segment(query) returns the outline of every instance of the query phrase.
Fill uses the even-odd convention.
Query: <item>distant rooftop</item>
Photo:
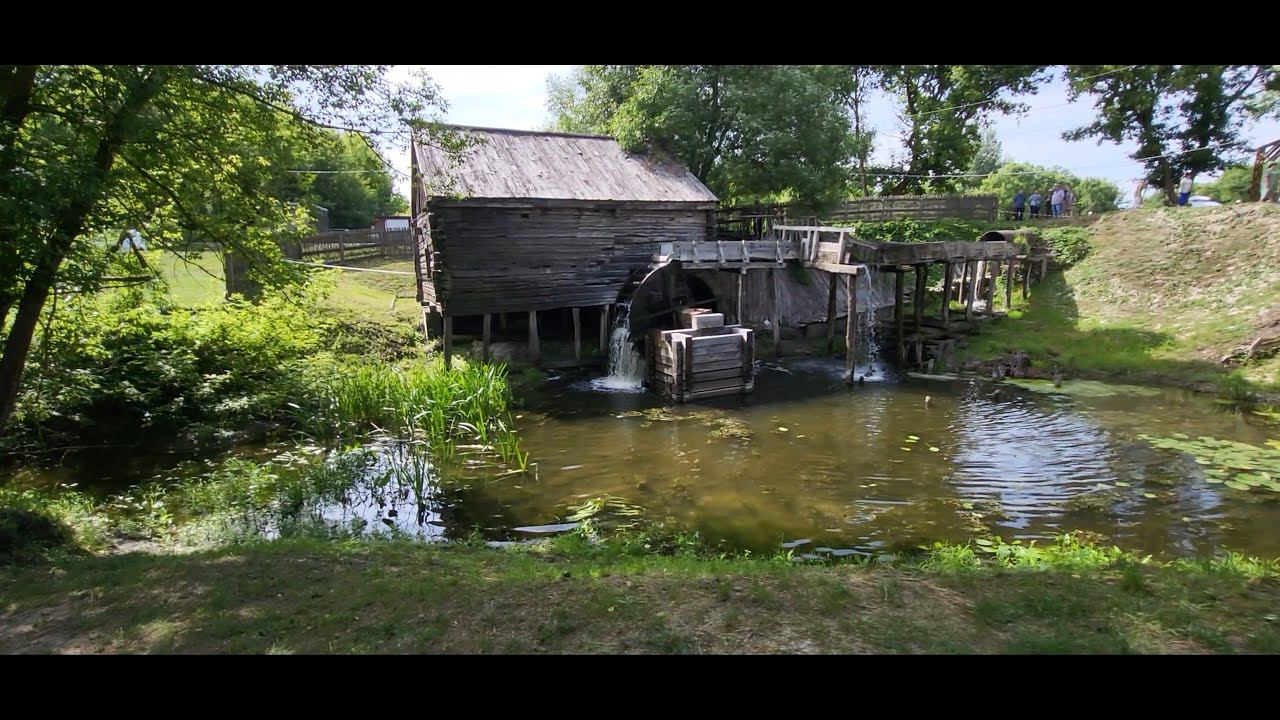
[[[716,196],[681,164],[625,151],[609,136],[449,125],[444,126],[480,141],[465,151],[456,166],[445,152],[431,144],[415,141],[412,148],[429,195],[456,195],[471,198],[517,198],[654,202],[717,202]]]

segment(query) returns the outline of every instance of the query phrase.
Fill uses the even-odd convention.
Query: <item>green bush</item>
[[[1055,262],[1064,267],[1072,265],[1081,261],[1087,256],[1090,248],[1089,241],[1089,230],[1082,228],[1069,226],[1046,229],[1041,236],[1047,241],[1052,251]]]
[[[1008,222],[964,219],[956,219],[923,221],[908,218],[886,221],[859,221],[848,224],[856,236],[864,240],[890,242],[975,241],[985,232],[994,229],[1004,229]]]
[[[285,417],[285,403],[297,393],[299,361],[321,349],[328,324],[315,309],[316,299],[305,295],[300,298],[271,297],[256,305],[239,299],[181,309],[160,295],[138,292],[77,299],[59,309],[31,356],[16,411],[5,440],[9,450],[112,442],[155,432],[171,435],[195,424],[234,428],[259,420],[278,420]]]

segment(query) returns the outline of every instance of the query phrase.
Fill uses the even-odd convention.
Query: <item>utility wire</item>
[[[935,110],[903,115],[906,117],[921,117],[941,113],[946,111],[995,103],[1000,102],[1000,98],[991,100],[981,101],[942,108]],[[1130,69],[1137,67],[1136,64],[1080,78],[1080,80],[1086,80]],[[1066,103],[1061,106],[1073,104],[1074,103]]]

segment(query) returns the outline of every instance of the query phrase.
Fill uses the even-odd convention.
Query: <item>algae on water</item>
[[[1060,386],[1055,386],[1052,381],[1047,380],[1016,378],[1007,378],[1002,381],[1033,392],[1049,394],[1060,394],[1078,397],[1106,397],[1118,395],[1157,396],[1161,394],[1160,390],[1136,385],[1114,384],[1091,380],[1063,380]]]

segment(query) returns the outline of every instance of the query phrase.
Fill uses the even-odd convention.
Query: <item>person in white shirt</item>
[[[1192,190],[1193,182],[1191,173],[1187,172],[1179,183],[1179,193],[1178,206],[1186,206]]]
[[[1050,200],[1051,205],[1052,217],[1062,217],[1064,192],[1061,186],[1057,186],[1052,192]]]

